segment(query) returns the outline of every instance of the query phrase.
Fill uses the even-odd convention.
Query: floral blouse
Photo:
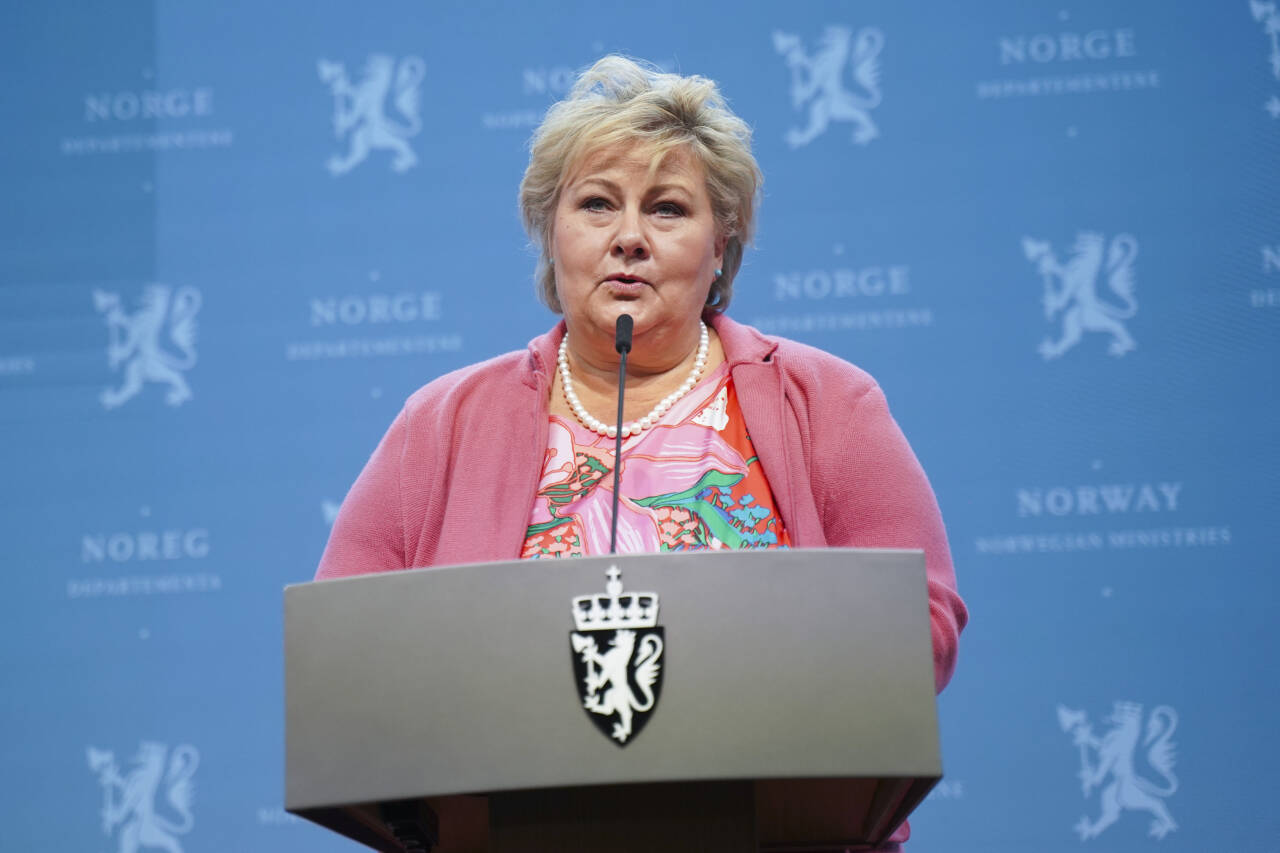
[[[727,365],[721,365],[671,408],[655,427],[623,441],[617,544],[619,553],[647,553],[673,550],[789,547],[789,540],[747,431]],[[549,438],[542,473],[521,557],[538,558],[607,554],[609,550],[615,440],[592,432],[570,418],[551,414]]]

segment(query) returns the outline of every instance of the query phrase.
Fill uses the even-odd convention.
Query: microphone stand
[[[620,354],[619,373],[619,383],[615,437],[615,457],[613,485],[610,554],[616,554],[616,544],[619,498],[620,476],[623,436],[624,396],[627,356],[631,348],[633,325],[633,318],[628,314],[620,314],[616,320],[615,335],[615,349]]]

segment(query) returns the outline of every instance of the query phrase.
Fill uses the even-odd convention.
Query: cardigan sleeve
[[[828,497],[819,508],[829,545],[851,547],[922,548],[925,554],[936,688],[940,692],[950,678],[955,667],[959,634],[968,620],[967,608],[957,593],[955,575],[942,517],[934,493],[920,464],[890,412],[881,388],[873,383],[856,397],[846,415],[847,421],[840,427],[842,440],[835,442],[836,456],[814,461],[816,492]]]
[[[330,537],[315,576],[316,581],[407,568],[401,471],[407,432],[407,413],[402,411],[383,438],[348,493],[335,520]]]

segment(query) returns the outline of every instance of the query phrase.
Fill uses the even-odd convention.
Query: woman
[[[620,57],[607,57],[588,70],[537,130],[519,196],[524,222],[541,253],[537,277],[544,301],[565,320],[526,348],[438,378],[411,396],[345,500],[317,574],[318,579],[414,567],[608,552],[614,446],[609,427],[616,413],[615,319],[624,312],[634,318],[634,347],[628,362],[618,548],[621,553],[704,547],[922,547],[926,554],[937,689],[949,680],[967,611],[957,594],[942,519],[927,480],[871,377],[838,358],[798,343],[765,336],[724,316],[745,245],[751,237],[760,173],[750,151],[750,129],[728,110],[711,80],[655,72]]]

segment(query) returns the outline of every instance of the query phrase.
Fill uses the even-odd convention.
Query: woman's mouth
[[[646,279],[636,276],[619,274],[606,278],[603,283],[609,287],[612,291],[621,295],[627,295],[636,294],[651,285]]]

